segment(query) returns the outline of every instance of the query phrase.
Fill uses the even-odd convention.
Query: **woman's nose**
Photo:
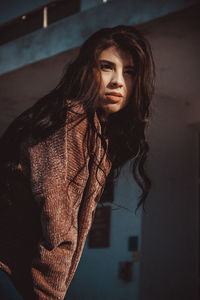
[[[122,87],[124,82],[123,75],[122,76],[121,72],[113,72],[110,82],[111,86],[118,87]]]

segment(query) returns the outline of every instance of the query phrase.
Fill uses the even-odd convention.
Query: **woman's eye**
[[[112,67],[108,64],[101,64],[100,66],[101,70],[112,70]]]
[[[130,75],[131,76],[135,76],[136,74],[135,70],[127,70],[123,73]]]

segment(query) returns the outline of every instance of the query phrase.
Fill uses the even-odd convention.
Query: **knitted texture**
[[[17,202],[0,215],[0,267],[9,274],[15,285],[26,300],[36,299],[43,300],[63,299],[75,272],[84,246],[85,240],[91,225],[95,209],[107,176],[111,167],[107,155],[103,156],[104,151],[99,137],[93,145],[93,151],[98,162],[102,157],[101,168],[97,170],[97,164],[90,160],[85,139],[88,123],[87,118],[82,118],[79,122],[73,121],[74,115],[71,111],[65,126],[41,142],[34,144],[30,140],[23,144],[20,154],[20,162],[17,167],[18,171],[15,179],[10,183]],[[95,124],[98,130],[101,131],[100,121],[95,113]],[[82,114],[83,110],[80,105],[75,111]]]

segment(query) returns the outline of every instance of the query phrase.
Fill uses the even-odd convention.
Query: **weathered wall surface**
[[[198,175],[197,148],[198,123],[200,120],[199,99],[199,87],[200,63],[199,59],[200,43],[200,5],[195,8],[188,9],[181,13],[172,15],[153,22],[145,29],[152,45],[157,69],[156,92],[153,103],[153,118],[149,133],[149,138],[151,146],[151,151],[149,168],[153,183],[153,188],[149,198],[147,213],[142,219],[142,249],[141,272],[140,300],[178,300],[199,299],[197,294],[198,278],[198,225],[198,209],[199,205],[197,196],[198,186],[197,173]]]
[[[88,9],[52,24],[46,28],[41,29],[31,33],[14,41],[12,41],[0,47],[0,74],[8,72],[32,63],[38,61],[79,46],[94,32],[103,27],[111,27],[121,24],[134,25],[149,21],[175,11],[180,10],[191,5],[199,2],[199,0],[178,0],[174,1],[156,0],[149,1],[115,0],[102,3],[95,7]]]

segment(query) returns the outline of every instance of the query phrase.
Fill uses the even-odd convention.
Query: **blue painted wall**
[[[7,22],[11,21],[11,20],[21,16],[21,15],[25,14],[53,1],[47,0],[7,0],[5,1],[1,1],[0,18],[0,24],[3,24]]]
[[[134,214],[139,194],[139,188],[133,181],[132,175],[130,172],[129,163],[123,169],[121,174],[115,185],[115,203],[125,207],[131,211],[122,208],[118,210],[113,204],[113,209],[111,215],[111,232],[110,247],[102,249],[88,249],[86,242],[84,251],[77,271],[69,289],[65,300],[108,300],[112,299],[119,300],[137,300],[139,296],[139,278],[140,262],[134,262],[132,270],[133,272],[133,281],[129,283],[126,283],[118,279],[118,270],[119,262],[124,261],[133,261],[132,256],[132,252],[128,250],[128,240],[129,236],[138,236],[139,240],[139,250],[141,246],[141,210],[138,211],[137,215]]]
[[[5,73],[32,63],[38,61],[79,46],[83,43],[88,36],[103,27],[112,27],[120,24],[133,25],[139,24],[163,16],[167,14],[184,8],[200,1],[198,0],[178,0],[174,1],[156,0],[149,1],[131,0],[114,0],[100,5],[61,20],[43,29],[38,30],[25,36],[5,44],[0,47],[0,74]]]
[[[87,10],[91,8],[99,5],[102,4],[103,1],[101,0],[82,0],[81,3],[81,11],[83,11]],[[111,0],[107,0],[109,1]]]

